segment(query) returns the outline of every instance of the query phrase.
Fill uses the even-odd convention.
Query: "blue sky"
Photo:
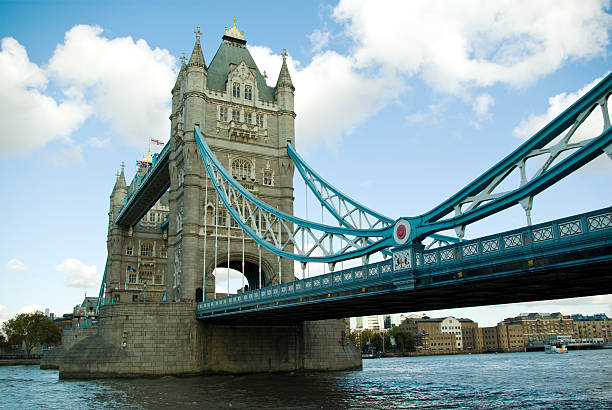
[[[195,26],[201,26],[204,57],[209,64],[226,28],[235,18],[261,71],[267,70],[270,85],[276,82],[283,49],[287,49],[296,92],[296,146],[305,159],[330,182],[368,206],[391,217],[412,216],[433,208],[505,156],[609,71],[611,18],[609,1],[515,1],[424,2],[306,1],[296,3],[237,1],[230,3],[185,1],[174,7],[170,2],[0,1],[0,165],[3,225],[0,258],[0,321],[22,311],[49,308],[58,314],[69,312],[85,293],[96,296],[105,261],[109,197],[120,163],[125,161],[127,175],[132,175],[152,136],[168,140],[170,95],[182,51],[189,55],[193,47]],[[612,202],[612,160],[601,157],[536,198],[532,215],[535,223],[609,206]],[[587,298],[427,313],[468,316],[487,326],[522,311],[603,312],[611,314],[612,296],[606,295]],[[512,209],[467,228],[469,238],[525,225],[523,210]],[[296,181],[295,214],[305,214],[303,184]]]

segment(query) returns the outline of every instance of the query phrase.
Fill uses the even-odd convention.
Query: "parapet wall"
[[[108,305],[101,308],[98,328],[88,329],[91,333],[85,337],[77,337],[73,343],[68,343],[55,354],[61,378],[133,377],[225,373],[243,373],[297,371],[325,371],[361,368],[361,355],[348,339],[344,320],[332,320],[300,323],[281,326],[226,325],[199,322],[195,320],[194,305],[190,303],[147,302]]]

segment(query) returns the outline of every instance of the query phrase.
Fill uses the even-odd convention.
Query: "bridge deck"
[[[131,226],[135,225],[151,208],[168,189],[170,185],[169,163],[170,143],[169,141],[159,155],[154,157],[154,162],[143,178],[121,209],[115,221],[116,224]]]
[[[199,303],[196,312],[197,319],[219,322],[274,322],[289,323],[294,321],[339,318],[372,314],[452,308],[551,299],[609,293],[612,289],[612,207],[604,209],[432,250],[417,248],[394,249],[395,262],[391,260],[252,291],[229,297]],[[406,261],[398,264],[398,256]]]

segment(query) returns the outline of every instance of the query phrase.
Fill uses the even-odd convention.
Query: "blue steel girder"
[[[141,219],[168,189],[170,187],[169,164],[170,142],[168,142],[160,153],[154,156],[153,163],[142,179],[139,174],[134,178],[138,178],[136,187],[128,198],[115,219],[115,223],[122,225],[126,225],[133,226]]]
[[[366,255],[398,245],[418,244],[425,238],[437,232],[455,228],[461,240],[467,225],[519,203],[527,210],[528,222],[533,197],[603,153],[612,154],[612,134],[608,109],[608,99],[612,91],[612,73],[575,103],[504,159],[449,199],[423,215],[399,219],[392,225],[388,225],[390,219],[359,204],[341,193],[308,167],[289,146],[288,150],[298,169],[317,198],[340,223],[339,227],[307,221],[282,212],[260,201],[233,179],[216,158],[204,140],[199,128],[195,127],[196,140],[208,175],[220,199],[238,225],[259,244],[279,256],[304,262],[322,262],[333,263]],[[597,137],[575,142],[571,141],[577,130],[599,105],[603,116],[603,132]],[[518,168],[520,176],[517,188],[504,192],[492,192]],[[549,156],[532,178],[527,179],[526,160],[543,155]],[[360,229],[355,226],[355,218],[346,218],[355,212],[375,218],[368,229]],[[334,209],[330,198],[337,198],[344,203],[345,209]],[[299,237],[308,237],[309,247],[299,244]],[[440,237],[439,242],[452,242],[449,237]],[[455,216],[442,219],[454,210]],[[340,243],[340,247],[334,251],[334,243]],[[564,159],[560,155],[571,151]],[[372,229],[379,224],[386,227]],[[321,191],[326,191],[326,197],[321,195]]]
[[[345,270],[263,288],[221,298],[199,302],[196,311],[197,319],[238,318],[247,320],[263,318],[272,319],[265,311],[287,320],[289,314],[296,318],[313,320],[313,315],[319,315],[317,319],[345,317],[352,314],[372,314],[381,311],[380,303],[371,304],[364,312],[363,299],[372,299],[382,294],[389,294],[390,308],[409,312],[412,301],[420,292],[441,287],[461,286],[463,290],[456,293],[459,297],[449,297],[447,292],[438,292],[438,298],[460,303],[474,296],[474,286],[485,283],[485,300],[478,300],[482,304],[515,302],[550,297],[549,291],[556,291],[555,297],[583,296],[605,293],[612,274],[609,265],[612,260],[612,207],[602,209],[483,237],[429,251],[409,246],[400,250],[407,253],[410,262],[401,266],[390,260],[351,268]],[[579,278],[581,283],[571,286],[564,280],[549,280],[547,273],[559,272],[566,277],[572,269],[572,278]],[[499,284],[501,279],[511,286],[518,286],[511,293],[488,288]],[[494,297],[511,298],[522,292],[528,294],[530,298],[500,301]],[[596,270],[585,277],[580,275],[588,267]],[[331,312],[336,301],[341,304],[335,314]],[[458,306],[431,306],[430,310]],[[541,291],[533,287],[538,280]],[[495,297],[488,296],[493,292],[499,292]],[[320,305],[315,313],[312,306]],[[421,299],[420,303],[429,302]]]
[[[341,225],[346,227],[363,229],[364,223],[368,229],[378,228],[385,228],[394,223],[393,219],[370,209],[351,198],[336,188],[322,177],[311,167],[306,162],[297,152],[289,142],[287,148],[288,153],[300,175],[316,198]],[[459,242],[458,238],[437,234],[433,234],[429,237],[433,240],[427,246],[428,248],[433,246]],[[390,255],[390,251],[382,250],[383,254]]]
[[[462,239],[466,225],[520,203],[525,210],[529,221],[533,197],[605,152],[612,156],[612,138],[608,105],[608,100],[612,91],[612,72],[577,101],[509,155],[454,195],[428,212],[419,216],[400,219],[395,223],[395,233],[401,224],[404,230],[400,244],[408,242],[417,243],[423,238],[433,233],[454,228]],[[575,142],[570,141],[579,128],[594,110],[600,107],[603,117],[603,129],[601,134],[586,140]],[[517,168],[520,174],[517,188],[509,191],[496,193],[492,192]],[[549,156],[537,172],[528,180],[526,173],[526,160],[543,155]],[[562,159],[560,155],[571,151],[574,153]],[[442,219],[454,211],[455,215]]]
[[[391,226],[384,228],[364,229],[342,226],[331,226],[305,220],[283,212],[259,200],[234,179],[222,166],[205,141],[198,126],[195,126],[195,136],[206,171],[217,194],[236,223],[255,241],[278,256],[288,258],[302,262],[323,262],[332,264],[341,261],[365,256],[387,248],[393,245]]]

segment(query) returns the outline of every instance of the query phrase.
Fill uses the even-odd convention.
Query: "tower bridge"
[[[361,366],[360,354],[347,340],[347,316],[481,305],[609,293],[612,280],[612,207],[535,225],[530,222],[534,197],[603,153],[612,156],[612,136],[608,103],[612,92],[612,74],[505,158],[441,204],[418,216],[390,218],[359,203],[325,180],[297,154],[295,136],[294,88],[284,55],[276,86],[269,87],[246,47],[246,40],[235,24],[223,34],[221,45],[208,66],[201,51],[199,26],[189,62],[183,60],[172,94],[170,140],[147,166],[140,167],[129,186],[122,168],[110,198],[108,257],[99,297],[99,330],[66,350],[58,363],[62,377],[85,375],[183,374],[188,373],[343,369]],[[465,236],[469,225],[518,204],[526,211],[527,227],[470,240]],[[293,182],[295,170],[334,225],[293,216]],[[240,293],[216,298],[216,268],[237,269],[247,280]],[[600,116],[601,133],[579,140],[577,132],[590,116]],[[306,278],[309,263],[324,264],[330,272]],[[358,267],[337,270],[339,262],[360,260]],[[501,191],[509,180],[515,188]],[[455,236],[439,234],[454,230]]]

